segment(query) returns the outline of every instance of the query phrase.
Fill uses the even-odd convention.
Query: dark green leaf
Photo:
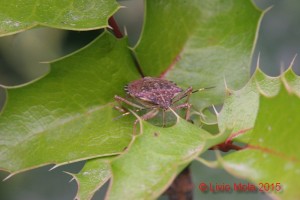
[[[124,196],[127,199],[155,199],[164,191],[180,171],[202,152],[206,150],[210,147],[224,141],[228,134],[228,133],[212,136],[205,131],[181,119],[175,126],[168,128],[162,128],[156,127],[147,123],[143,123],[143,133],[137,137],[129,148],[127,153],[124,154],[112,162],[112,182],[108,197],[112,200],[115,199],[123,199]]]
[[[66,0],[62,1],[60,0],[46,0],[42,1],[34,0],[12,0],[8,1],[4,0],[0,0],[0,35],[7,35],[22,31],[33,27],[39,25],[71,30],[88,30],[102,28],[108,26],[108,18],[113,15],[120,6],[115,1],[107,0],[98,1],[96,0],[76,1]]]
[[[290,69],[285,74],[280,77],[275,79],[268,78],[263,81],[262,76],[259,75],[261,82],[257,84],[259,91],[263,93],[259,95],[259,102],[258,113],[253,130],[244,141],[247,141],[248,145],[244,150],[233,153],[225,157],[223,162],[225,169],[237,176],[243,177],[252,181],[259,185],[259,183],[273,185],[274,187],[271,186],[268,193],[279,197],[283,199],[297,199],[300,195],[297,185],[300,178],[300,149],[298,143],[300,139],[299,128],[298,126],[300,121],[299,113],[300,107],[299,91],[300,85],[300,78],[294,74]],[[281,190],[277,191],[276,183],[280,184]],[[273,96],[264,96],[271,93],[265,92],[272,90]],[[281,80],[285,84],[276,84]],[[273,91],[279,91],[276,95]],[[248,101],[245,99],[244,105]],[[251,120],[254,116],[250,116]],[[254,93],[258,91],[253,90]]]
[[[95,159],[87,161],[83,169],[77,174],[70,174],[73,176],[76,181],[78,185],[78,191],[75,199],[82,200],[87,200],[92,199],[93,196],[96,190],[100,188],[111,176],[111,171],[109,161],[107,158],[97,158],[99,159]]]
[[[142,36],[138,44],[134,50],[146,76],[158,76],[168,68],[166,74],[166,78],[174,81],[185,88],[192,86],[196,89],[204,87],[216,86],[217,87],[201,94],[194,94],[192,100],[192,104],[200,110],[209,105],[222,103],[224,96],[224,78],[230,88],[238,88],[244,85],[249,79],[251,55],[257,26],[261,14],[254,6],[251,1],[196,0],[188,1],[184,1],[178,0],[174,1],[162,2],[159,0],[150,0],[146,2],[146,11],[145,24]],[[173,67],[169,68],[175,60],[179,60]]]
[[[51,70],[49,74],[41,79],[23,87],[7,89],[8,100],[4,110],[0,117],[0,158],[1,168],[15,173],[20,171],[50,163],[62,164],[90,158],[121,153],[131,140],[132,130],[132,120],[123,119],[114,121],[113,118],[117,116],[117,112],[113,110],[113,95],[118,94],[123,94],[123,85],[132,80],[138,78],[138,74],[135,68],[128,48],[126,39],[118,40],[106,31],[102,36],[97,39],[88,46],[78,52],[51,64]]]

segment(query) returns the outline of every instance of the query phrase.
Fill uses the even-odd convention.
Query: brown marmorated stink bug
[[[122,106],[122,102],[131,106],[137,108],[137,110],[150,110],[145,114],[141,116],[141,119],[148,120],[156,116],[161,109],[162,113],[163,121],[163,126],[165,126],[165,112],[172,109],[173,111],[184,108],[186,109],[185,119],[188,120],[189,118],[191,105],[189,102],[189,98],[192,93],[209,88],[201,88],[203,89],[193,91],[192,87],[188,87],[185,91],[172,82],[164,79],[151,77],[145,77],[140,79],[133,81],[124,87],[125,90],[131,99],[135,100],[135,103],[129,100],[116,95],[115,94],[115,99],[119,104],[119,106],[115,106],[116,109],[124,113],[122,116],[130,113],[127,109]],[[185,98],[184,103],[179,104],[175,103]],[[134,123],[134,131],[138,122],[138,118]]]

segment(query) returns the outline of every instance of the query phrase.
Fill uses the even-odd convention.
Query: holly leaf
[[[125,39],[118,40],[108,32],[105,32],[89,45],[75,53],[64,58],[51,63],[51,71],[43,78],[27,85],[16,88],[7,88],[7,94],[8,100],[0,117],[0,168],[15,173],[50,163],[54,163],[58,165],[96,157],[118,154],[128,145],[132,136],[132,118],[113,120],[120,113],[113,110],[114,95],[124,93],[121,86],[139,77]]]
[[[196,89],[214,86],[215,88],[201,94],[194,94],[190,101],[199,111],[212,104],[219,104],[223,102],[224,98],[224,78],[230,88],[236,89],[246,84],[249,78],[251,57],[255,35],[261,13],[253,4],[251,1],[226,1],[218,0],[214,1],[208,0],[202,0],[182,1],[178,0],[166,2],[162,6],[159,0],[146,1],[146,10],[145,23],[142,36],[134,50],[140,64],[146,76],[158,76],[160,74],[186,88],[192,86]]]
[[[109,160],[108,158],[99,158],[97,159],[88,160],[84,167],[79,173],[75,174],[67,173],[71,174],[76,181],[78,185],[78,190],[75,199],[81,200],[85,200],[92,199],[93,196],[96,191],[105,184],[105,183],[111,176],[111,171],[110,167]]]
[[[128,147],[128,151],[112,161],[112,179],[109,192],[106,198],[111,200],[116,199],[122,199],[125,195],[127,199],[156,199],[168,186],[180,171],[202,152],[215,145],[225,140],[229,132],[215,136],[210,135],[209,133],[193,125],[182,119],[180,119],[175,126],[168,128],[163,128],[157,127],[143,121],[142,134],[137,136],[133,143]]]
[[[265,89],[270,85],[272,89],[277,85],[277,89],[278,93],[272,96],[268,96],[265,92],[259,93],[259,101],[258,112],[252,132],[247,137],[247,147],[243,150],[235,152],[224,157],[223,164],[224,168],[234,175],[250,180],[272,196],[276,196],[283,199],[298,199],[300,193],[297,185],[300,178],[300,149],[298,143],[300,139],[298,128],[300,118],[298,112],[300,109],[299,88],[300,78],[289,70],[274,82],[280,80],[281,84],[264,84]],[[258,85],[260,89],[264,87]],[[268,83],[268,81],[263,82]]]
[[[224,103],[221,111],[218,115],[218,125],[221,132],[229,128],[230,127],[233,131],[233,135],[241,130],[250,129],[253,128],[257,115],[260,99],[259,97],[261,93],[269,97],[276,95],[279,91],[280,79],[279,77],[270,77],[266,75],[258,68],[257,69],[247,84],[242,88],[238,90],[233,90],[229,88],[226,88],[226,95]],[[248,137],[252,130],[249,130],[243,134],[238,134],[232,139],[234,140],[247,143],[249,139]]]
[[[109,33],[105,32],[102,36],[87,47],[73,55],[53,63],[51,73],[42,79],[22,88],[8,88],[8,102],[0,120],[0,133],[1,139],[0,150],[1,156],[0,160],[1,168],[15,173],[49,163],[62,164],[75,161],[111,155],[120,154],[131,140],[133,118],[112,121],[115,116],[111,103],[115,94],[121,94],[124,85],[134,79],[138,79],[138,74],[133,68],[134,64],[126,45],[125,39],[115,40]],[[215,86],[214,90],[206,91],[205,98],[200,94],[193,95],[192,104],[200,110],[208,105],[221,103],[224,96],[224,78],[230,87],[237,88],[246,82],[249,74],[251,51],[255,35],[255,31],[260,14],[250,2],[230,2],[202,0],[166,2],[162,7],[159,0],[147,1],[146,22],[141,40],[134,51],[146,75],[156,76],[160,74],[184,87],[192,86],[196,88]],[[108,196],[112,199],[133,198],[156,198],[163,192],[179,172],[203,151],[225,140],[229,133],[213,136],[195,126],[180,119],[175,126],[168,128],[159,128],[143,122],[143,134],[137,137],[125,153],[111,163],[113,176]],[[80,192],[77,197],[81,196],[89,198],[95,189],[95,183],[100,180],[96,178],[87,182],[93,184]],[[172,67],[167,69],[179,55],[181,60]],[[83,173],[96,168],[88,163]]]
[[[65,1],[55,0],[46,0],[42,1],[34,0],[12,0],[10,1],[0,0],[0,21],[2,22],[0,25],[0,35],[7,35],[19,32],[39,25],[62,29],[75,30],[89,30],[102,28],[108,26],[108,18],[114,14],[120,7],[115,1],[105,0],[99,1],[95,0],[81,1],[73,1],[69,0]]]

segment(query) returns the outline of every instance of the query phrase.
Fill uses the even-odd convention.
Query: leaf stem
[[[118,25],[113,16],[111,17],[110,17],[108,21],[109,25],[112,29],[114,33],[114,35],[118,38],[122,38],[123,36],[122,32],[120,30]]]

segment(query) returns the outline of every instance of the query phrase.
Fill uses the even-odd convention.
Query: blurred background
[[[49,65],[41,62],[50,61],[59,58],[72,52],[86,45],[101,33],[99,30],[86,32],[65,31],[47,28],[37,28],[17,34],[0,38],[0,85],[13,86],[27,83],[44,75],[49,71]],[[278,76],[282,70],[287,68],[295,55],[300,53],[300,0],[254,0],[254,2],[260,9],[264,10],[270,8],[261,22],[261,27],[259,31],[257,43],[254,53],[252,64],[251,73],[254,71],[258,54],[260,54],[260,66],[265,73],[272,76]],[[0,183],[0,199],[7,200],[49,200],[72,199],[75,197],[77,186],[75,181],[69,182],[71,177],[62,171],[77,173],[85,162],[81,162],[65,166],[59,167],[52,171],[48,171],[52,166],[46,166],[16,175],[5,181]],[[143,22],[143,0],[124,0],[118,2],[126,7],[119,10],[115,16],[119,26],[122,30],[126,27],[129,39],[130,46],[134,46],[139,36]],[[195,187],[201,182],[228,183],[238,183],[242,181],[233,177],[222,170],[216,169],[210,169],[198,163],[194,163],[191,165]],[[210,200],[221,199],[271,199],[267,196],[259,193],[224,193],[212,194],[199,192],[196,187],[195,192],[195,199],[206,199]],[[5,91],[0,86],[0,111],[5,101]],[[293,69],[296,73],[300,75],[300,56],[295,61]],[[95,199],[103,199],[104,188],[96,194]],[[3,180],[9,173],[0,171],[0,180]],[[207,159],[211,159],[214,153],[208,152],[204,155]]]

